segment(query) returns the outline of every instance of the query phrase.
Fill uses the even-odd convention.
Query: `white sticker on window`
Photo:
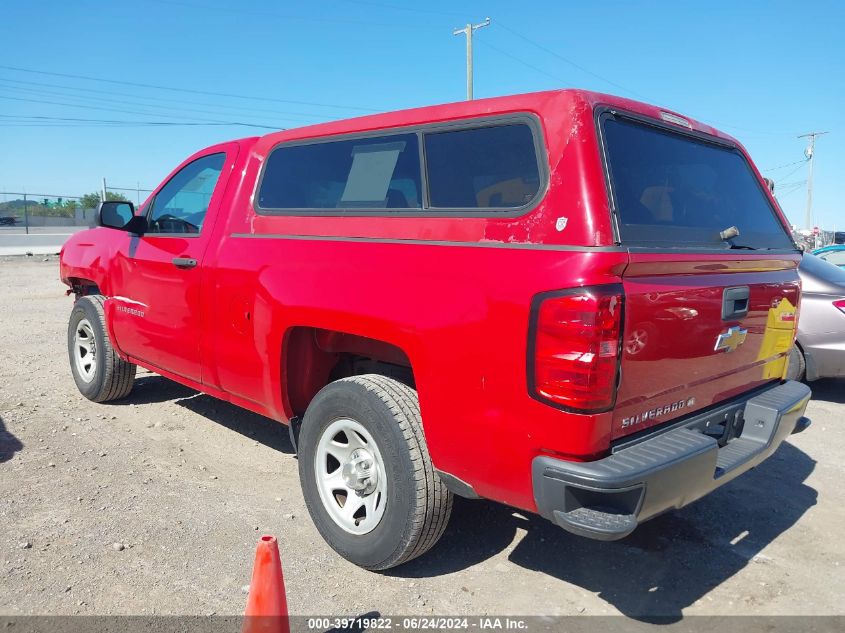
[[[340,202],[347,204],[358,204],[362,206],[371,206],[375,204],[384,204],[399,154],[405,148],[405,142],[393,142],[380,144],[355,146],[352,151],[353,161]]]

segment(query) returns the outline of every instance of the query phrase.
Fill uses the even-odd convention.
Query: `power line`
[[[769,168],[761,170],[762,172],[766,172],[775,171],[787,167],[799,164],[803,164],[806,162],[806,158],[801,160],[792,162],[774,167]]]
[[[801,181],[797,181],[789,183],[785,183],[781,184],[776,182],[776,191],[781,192],[786,190],[801,189],[806,184],[806,180]]]
[[[497,20],[497,25],[513,35],[534,46],[540,50],[593,77],[645,101],[650,101],[649,97],[635,91],[609,78],[594,72],[589,69],[545,46],[510,27],[506,24]],[[734,129],[740,131],[778,136],[792,135],[791,133],[781,132],[750,130],[746,128],[724,124],[716,123],[717,127]],[[500,52],[541,73],[554,78],[553,75],[500,50]],[[485,45],[490,45],[486,41]],[[563,81],[557,78],[558,81]]]
[[[253,15],[283,19],[316,22],[322,23],[329,22],[344,24],[353,24],[389,28],[403,28],[418,29],[435,28],[431,25],[407,23],[384,23],[340,17],[322,17],[282,14],[265,11],[244,10],[227,7],[199,4],[172,0],[151,0],[159,4],[206,10],[213,10],[246,15]]]
[[[123,92],[116,92],[112,90],[99,90],[88,87],[80,88],[80,87],[12,79],[0,76],[0,82],[61,89],[86,93],[128,97],[138,99],[152,100],[158,102],[206,106],[230,111],[241,115],[247,111],[289,116],[305,116],[313,118],[313,113],[297,112],[289,112],[266,108],[257,108],[245,106],[234,106],[204,102],[186,101],[178,99],[170,99],[157,96],[146,96]],[[70,97],[74,95],[62,95]]]
[[[111,123],[149,123],[149,121],[129,121],[106,119],[92,119],[86,118],[60,117],[36,115],[18,115],[0,114],[0,117],[6,119],[25,120],[23,121],[32,120],[62,121],[67,122],[88,122]],[[205,123],[196,123],[198,125]],[[214,122],[213,125],[219,125]]]
[[[346,4],[354,4],[366,6],[371,6],[379,8],[383,8],[400,11],[412,12],[420,14],[437,15],[449,17],[460,17],[465,14],[454,12],[448,12],[410,7],[399,6],[387,3],[376,2],[368,0],[347,0]]]
[[[737,126],[719,122],[711,122],[711,126],[719,128],[725,128],[734,130],[748,134],[755,134],[760,135],[781,137],[788,136],[793,136],[792,132],[765,130],[754,129]]]
[[[1,69],[44,75],[122,85],[202,95],[271,102],[350,110],[365,112],[378,112],[374,109],[352,106],[280,99],[268,97],[254,96],[192,89],[111,79],[93,77],[89,76],[38,70],[6,65],[0,65]]]
[[[786,175],[781,177],[781,180],[785,180],[787,179],[799,171],[800,171],[803,165],[806,161],[800,161],[801,165],[800,165],[795,169],[791,171],[787,174]]]
[[[780,200],[788,196],[793,194],[797,191],[803,190],[802,189],[802,187],[796,187],[791,189],[787,192],[779,192],[775,194],[778,199],[779,200]]]
[[[500,48],[495,46],[484,40],[480,40],[480,42],[483,46],[495,51],[500,54],[513,60],[526,67],[564,84],[568,83],[568,82],[559,77],[540,68]]]
[[[548,77],[565,85],[572,83],[560,77],[526,61],[502,49],[497,47],[484,40],[480,40],[482,45],[496,51],[500,54],[513,60],[522,65]],[[611,80],[596,74],[558,55],[549,49],[521,35],[519,36],[539,47],[543,50],[553,55],[566,61],[575,67],[640,98],[644,100],[649,100],[645,96],[630,90]],[[755,130],[724,124],[714,123],[714,127],[725,128],[729,128],[749,133],[767,134],[777,136],[783,136],[791,134],[784,132],[767,132]],[[497,25],[501,26],[515,34],[516,32],[497,21]]]
[[[144,122],[108,125],[104,125],[93,123],[88,124],[82,123],[76,124],[70,123],[66,124],[54,123],[33,123],[0,123],[0,127],[7,128],[108,128],[154,127],[200,126],[215,126],[221,124],[205,123],[190,123],[168,122]]]
[[[136,187],[127,188],[123,187],[116,187],[112,185],[108,185],[109,191],[133,191],[150,193],[155,190]]]
[[[52,194],[28,192],[0,191],[0,195],[7,196],[37,196],[47,198],[67,198],[80,199],[80,196],[75,196],[62,194],[56,195],[57,194]]]
[[[0,95],[0,99],[51,105],[57,105],[82,109],[95,110],[155,116],[155,113],[132,110],[65,103],[60,102],[30,99]],[[227,125],[276,130],[281,128],[278,126],[264,125],[241,122],[225,121],[202,119],[198,117],[190,117],[175,115],[169,115],[174,118],[191,119],[207,123],[214,123]]]
[[[221,116],[227,114],[208,110],[186,107],[162,105],[158,105],[146,103],[135,102],[123,99],[110,99],[106,97],[95,96],[73,95],[55,91],[43,90],[28,88],[24,88],[13,86],[4,86],[0,86],[5,87],[7,91],[13,91],[27,95],[42,95],[87,101],[110,103],[148,108],[152,108],[156,110],[164,110],[168,113],[173,111],[182,112],[191,112]],[[248,114],[246,116],[252,118],[260,118],[260,115]],[[316,120],[312,118],[307,122],[313,122]],[[149,114],[162,114],[157,112],[152,112]],[[0,78],[0,82],[4,81]]]
[[[93,119],[66,117],[30,116],[0,115],[4,119],[12,121],[8,123],[0,122],[0,126],[7,127],[99,127],[144,126],[228,126],[230,123],[196,122],[146,121],[137,121],[106,119]]]
[[[530,38],[503,23],[497,21],[497,25],[517,37],[567,64],[593,77],[635,96],[642,99],[648,99],[648,98],[608,78],[598,74],[588,69]]]
[[[7,128],[101,128],[143,127],[147,126],[152,127],[198,126],[213,126],[217,124],[205,123],[174,123],[170,122],[154,123],[117,124],[113,125],[87,124],[80,123],[76,124],[44,123],[0,123],[0,127]]]

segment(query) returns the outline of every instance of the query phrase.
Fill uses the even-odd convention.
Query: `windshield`
[[[620,118],[606,118],[603,123],[607,162],[618,220],[621,241],[628,244],[682,247],[780,249],[794,249],[793,244],[745,159],[738,151],[652,126]],[[740,231],[735,237],[719,234],[734,226]]]
[[[845,249],[833,249],[825,251],[816,251],[814,254],[820,259],[837,266],[841,266],[845,265]]]

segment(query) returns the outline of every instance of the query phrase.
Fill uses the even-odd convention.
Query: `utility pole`
[[[816,138],[829,132],[813,132],[798,136],[798,138],[809,138],[809,145],[804,151],[809,163],[809,169],[807,195],[807,204],[805,216],[805,226],[809,229],[813,229],[812,202],[813,184],[814,162],[814,150]]]
[[[454,30],[453,35],[459,35],[464,34],[466,37],[466,91],[467,93],[466,100],[473,100],[473,56],[472,39],[474,31],[487,26],[491,25],[491,20],[488,16],[483,22],[474,25],[469,23],[463,28]]]
[[[102,182],[102,197],[101,202],[105,202],[107,198],[106,197],[107,188],[106,183],[106,179],[107,178],[103,177]]]

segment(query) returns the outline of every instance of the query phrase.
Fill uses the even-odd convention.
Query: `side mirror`
[[[144,233],[147,227],[146,218],[143,216],[136,216],[134,206],[131,202],[115,201],[106,201],[100,203],[98,214],[98,225],[104,227],[116,229],[139,235]]]

